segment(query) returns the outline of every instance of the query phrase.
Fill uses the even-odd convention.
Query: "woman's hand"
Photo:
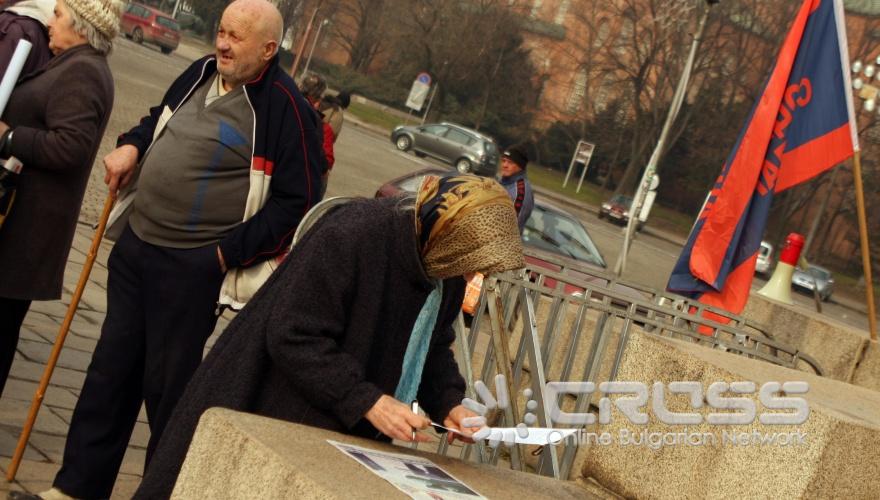
[[[479,417],[479,415],[467,409],[462,405],[458,405],[451,410],[443,422],[444,426],[461,432],[463,434],[458,434],[449,432],[447,436],[448,443],[451,444],[456,439],[471,444],[475,443],[471,437],[474,434],[465,425],[465,419]]]
[[[0,135],[4,134],[10,127],[5,122],[1,121],[0,122]]]
[[[108,186],[110,194],[115,198],[119,190],[129,184],[133,176],[138,159],[138,151],[136,147],[132,145],[122,145],[104,157],[104,162],[106,173],[104,181]]]
[[[382,395],[365,416],[374,427],[387,436],[400,441],[412,442],[413,429],[420,430],[427,428],[430,424],[430,420],[424,416],[413,413],[410,407],[387,395]],[[429,436],[417,433],[414,441],[427,442],[431,440]]]

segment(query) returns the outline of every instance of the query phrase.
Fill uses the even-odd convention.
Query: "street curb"
[[[356,126],[373,133],[385,137],[390,137],[390,131],[383,128],[377,125],[370,124],[361,120],[349,112],[343,111],[344,123],[351,123]]]

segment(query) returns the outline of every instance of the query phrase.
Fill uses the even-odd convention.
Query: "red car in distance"
[[[130,3],[125,7],[120,20],[120,32],[137,43],[148,42],[159,46],[162,53],[169,54],[178,47],[180,39],[180,26],[170,15],[148,6],[137,3]]]

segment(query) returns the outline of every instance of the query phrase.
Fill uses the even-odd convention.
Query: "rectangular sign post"
[[[431,76],[427,73],[420,73],[414,81],[407,99],[406,104],[407,107],[417,112],[421,110],[431,88]]]
[[[580,139],[577,145],[564,180],[562,187],[565,187],[574,168],[577,163],[583,163],[584,166],[581,173],[578,186],[576,190],[579,193],[584,178],[595,147],[595,145]]]

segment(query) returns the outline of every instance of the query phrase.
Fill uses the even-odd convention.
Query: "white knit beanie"
[[[67,6],[95,28],[97,31],[111,40],[116,37],[119,29],[120,4],[114,0],[64,0]]]

